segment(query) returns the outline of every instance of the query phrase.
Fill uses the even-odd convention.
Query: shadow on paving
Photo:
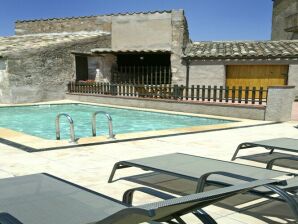
[[[247,194],[243,194],[231,197],[215,204],[217,206],[226,209],[253,217],[259,220],[264,222],[273,224],[288,223],[296,223],[296,222],[287,204],[279,201],[275,201],[267,199],[261,202],[254,201],[262,198],[258,196],[253,194],[245,193]],[[150,187],[178,195],[183,195],[194,194],[196,187],[196,182],[194,181],[188,180],[165,174],[162,174],[154,172],[138,175],[122,178],[121,179]],[[208,191],[217,188],[215,185],[207,185],[204,191]],[[212,216],[212,213],[209,214]]]
[[[276,152],[275,152],[271,154],[267,153],[261,153],[252,155],[244,156],[237,157],[237,159],[242,159],[257,162],[266,164],[271,160],[277,158],[293,156],[295,156],[296,155],[282,153]],[[289,160],[285,159],[281,159],[273,163],[277,166],[298,170],[298,161],[293,161],[289,162]]]

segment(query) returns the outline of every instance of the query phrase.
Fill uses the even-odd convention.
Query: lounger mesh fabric
[[[248,160],[266,164],[273,159],[280,158],[285,158],[292,157],[292,155],[283,153],[275,152],[271,154],[270,155],[267,151],[266,153],[261,153],[245,156],[240,156],[237,158]],[[294,161],[287,159],[279,159],[275,161],[274,162],[274,166],[278,166],[286,168],[290,168],[296,170],[298,170],[298,161]]]
[[[177,175],[187,176],[193,179],[197,178],[198,179],[204,174],[212,172],[224,172],[231,173],[256,179],[264,179],[273,178],[285,175],[284,172],[268,170],[256,167],[240,164],[229,162],[190,155],[178,153],[168,154],[160,156],[149,157],[140,159],[125,161],[129,164],[139,165],[141,167],[154,168],[156,172],[157,170],[163,171]],[[243,181],[228,177],[220,177],[225,178],[224,181],[228,183],[231,182],[233,185],[242,183]],[[218,175],[209,177],[212,179],[218,179]]]
[[[174,214],[183,214],[183,212],[191,211],[195,208],[202,207],[236,194],[244,192],[250,189],[261,185],[274,183],[277,181],[271,180],[266,180],[256,181],[242,185],[234,186],[211,191],[168,200],[136,207],[128,208],[116,200],[81,187],[45,174],[36,174],[26,176],[10,178],[0,180],[0,210],[11,215],[20,221],[25,224],[85,224],[89,223],[108,224],[134,224],[152,220],[158,220],[169,217]]]
[[[236,185],[244,183],[248,181],[275,178],[280,178],[287,179],[290,177],[285,177],[290,173],[272,170],[230,162],[185,154],[179,153],[174,153],[172,154],[166,154],[161,156],[157,156],[118,162],[121,164],[134,167],[138,167],[143,169],[171,175],[192,180],[197,181],[204,175],[208,173],[221,172],[221,174],[213,174],[208,177],[207,182],[226,186],[231,185]],[[260,187],[255,189],[258,193],[267,193],[271,191],[264,187]],[[237,179],[233,177],[226,176],[228,173],[233,175],[234,174],[245,179]],[[287,186],[279,186],[283,189],[287,189]],[[294,184],[297,182],[293,181],[291,182]],[[224,171],[226,174],[222,176]],[[296,188],[293,185],[292,188]]]
[[[184,209],[188,208],[192,206],[200,205],[202,207],[209,205],[229,197],[230,196],[235,195],[235,192],[242,193],[240,192],[245,192],[249,189],[253,188],[258,185],[263,185],[267,182],[268,183],[273,182],[266,180],[260,180],[249,183],[233,186],[227,188],[223,188],[211,191],[194,194],[159,202],[149,204],[139,207],[151,210],[152,209],[156,209],[156,215],[154,216],[158,218],[166,216],[171,210],[171,213],[175,213]]]
[[[266,147],[266,146],[269,147],[278,149],[282,149],[284,151],[298,152],[298,139],[288,138],[277,138],[273,139],[270,139],[261,141],[251,142],[250,143]]]
[[[0,211],[8,212],[22,222],[27,224],[48,224],[53,223],[62,224],[79,224],[93,222],[99,220],[125,208],[125,206],[115,202],[109,198],[89,192],[72,185],[64,183],[54,178],[49,178],[47,175],[41,174],[40,174],[4,179],[0,181]]]

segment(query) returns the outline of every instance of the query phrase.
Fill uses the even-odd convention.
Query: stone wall
[[[172,51],[171,57],[172,73],[172,80],[173,84],[185,84],[186,76],[186,72],[185,65],[183,65],[181,58],[184,49],[189,41],[189,36],[187,22],[183,10],[171,10],[173,11],[126,14],[86,17],[63,19],[42,20],[18,22],[16,24],[16,35],[26,34],[66,32],[91,31],[99,31],[97,30],[111,32],[112,43],[111,45],[113,50],[125,49],[123,50],[132,49],[140,50],[149,49],[167,49]]]
[[[7,69],[7,61],[5,59],[1,59],[0,57],[0,102],[4,103],[8,103],[5,96],[8,94],[9,90],[9,85]]]
[[[113,16],[112,21],[112,47],[114,50],[123,49],[171,49],[172,36],[171,13],[155,13],[153,14],[135,14],[123,16]]]
[[[296,37],[295,33],[291,32],[286,32],[285,29],[289,27],[287,27],[286,17],[290,16],[294,14],[298,13],[298,1],[296,0],[275,0],[274,3],[273,13],[272,24],[272,32],[271,39],[274,40],[290,40],[296,38]]]
[[[213,85],[221,86],[225,86],[226,79],[226,75],[225,66],[223,65],[190,65],[189,76],[189,84],[192,85],[204,85],[209,86],[207,85],[215,86]]]
[[[85,52],[97,47],[110,47],[110,36],[103,36],[82,41],[64,44],[41,48],[39,52],[24,52],[21,54],[10,56],[7,61],[7,68],[9,83],[9,94],[5,96],[1,99],[2,103],[20,103],[37,102],[51,100],[58,100],[64,98],[67,86],[67,83],[75,78],[75,64],[74,55],[71,54],[72,51],[80,51]]]
[[[122,97],[104,96],[87,95],[87,94],[82,95],[78,94],[66,94],[66,99],[79,101],[96,103],[113,105],[134,107],[141,108],[146,108],[162,110],[174,111],[192,113],[204,114],[222,116],[229,117],[250,119],[259,120],[264,120],[265,114],[265,106],[255,105],[233,105],[221,103],[203,103],[181,102],[167,100],[149,99],[143,99]]]
[[[172,83],[175,84],[181,84],[185,85],[186,83],[186,67],[183,63],[182,56],[187,44],[190,40],[189,39],[189,34],[188,30],[187,21],[184,15],[184,11],[182,10],[172,11],[172,47],[171,45],[172,51],[171,57],[172,75]]]
[[[275,87],[269,87],[268,90],[267,103],[266,107],[265,120],[282,122],[291,120],[292,110],[293,103],[295,98],[295,93],[294,86],[277,86]]]
[[[288,85],[293,86],[295,86],[295,95],[298,96],[298,65],[296,64],[291,64],[289,65],[288,80]]]
[[[68,32],[91,31],[100,31],[111,32],[111,16],[93,16],[89,17],[83,17],[64,19],[39,20],[32,21],[15,22],[15,34],[18,35],[30,34],[45,33],[55,33]]]

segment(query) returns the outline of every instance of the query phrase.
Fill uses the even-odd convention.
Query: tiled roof
[[[97,49],[92,49],[91,52],[94,53],[166,53],[171,52],[171,49],[166,48],[150,49],[117,49],[103,48],[99,48]]]
[[[109,35],[109,33],[103,32],[78,32],[76,33],[58,33],[44,34],[24,35],[20,35],[8,37],[0,37],[0,56],[4,57],[26,51],[30,52],[49,46],[62,44],[74,42],[75,43],[81,41],[99,37],[105,35]]]
[[[298,40],[288,40],[286,41],[207,41],[190,43],[187,47],[185,51],[185,57],[196,59],[208,60],[209,59],[243,59],[266,58],[298,58]]]
[[[170,13],[173,11],[171,10],[163,10],[161,11],[156,11],[138,12],[131,12],[119,13],[111,14],[97,15],[85,16],[73,17],[55,18],[42,19],[26,20],[17,20],[16,23],[32,22],[41,21],[61,20],[66,20],[79,19],[90,18],[104,16],[123,16],[127,15],[142,14],[153,14],[160,13],[158,14],[166,13]]]

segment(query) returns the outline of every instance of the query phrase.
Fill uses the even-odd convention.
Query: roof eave
[[[276,59],[274,60],[281,59],[297,59],[298,61],[298,55],[296,56],[266,56],[248,57],[208,57],[190,56],[183,56],[184,59],[189,60],[200,60],[204,61],[211,60],[252,60],[269,59]]]

